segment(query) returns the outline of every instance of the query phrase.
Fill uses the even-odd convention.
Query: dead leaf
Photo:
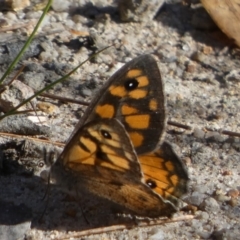
[[[218,26],[229,38],[234,39],[235,43],[240,47],[240,0],[201,0],[202,3],[204,7],[215,22]]]

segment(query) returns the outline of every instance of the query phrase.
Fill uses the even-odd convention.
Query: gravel
[[[240,141],[238,136],[222,134],[224,130],[240,133],[240,84],[239,70],[240,58],[239,49],[234,47],[214,24],[197,0],[188,5],[186,1],[168,0],[156,7],[149,7],[150,13],[132,11],[123,16],[119,13],[127,9],[119,9],[117,2],[112,0],[89,1],[85,0],[55,0],[30,48],[14,71],[24,64],[25,68],[17,79],[25,85],[24,89],[15,84],[8,86],[1,104],[10,103],[15,106],[24,99],[24,90],[30,92],[39,90],[44,86],[63,76],[93,53],[109,45],[114,45],[82,66],[66,80],[46,92],[88,102],[114,72],[132,58],[147,53],[153,54],[158,58],[166,92],[168,120],[190,126],[194,130],[187,130],[168,125],[166,139],[173,144],[176,151],[186,163],[190,177],[189,192],[182,200],[195,207],[194,219],[161,225],[140,227],[137,223],[141,221],[130,216],[117,215],[118,205],[84,192],[77,201],[52,187],[47,201],[42,199],[46,191],[46,184],[38,175],[47,167],[42,160],[44,156],[43,147],[51,148],[52,144],[26,139],[21,136],[12,137],[1,134],[0,143],[0,192],[1,212],[0,217],[1,239],[59,239],[75,237],[85,230],[121,224],[129,226],[124,230],[113,230],[108,232],[104,229],[96,235],[87,232],[83,239],[240,239],[240,192]],[[39,96],[33,104],[41,108],[37,115],[33,112],[15,117],[9,117],[0,123],[0,131],[28,135],[38,135],[38,138],[65,143],[86,108],[81,105]],[[33,0],[27,8],[18,6],[19,11],[7,11],[0,13],[0,22],[4,23],[0,33],[0,69],[1,75],[17,53],[42,12],[40,1]],[[192,213],[188,210],[175,215],[184,216]],[[47,202],[49,201],[43,218],[39,221]],[[132,9],[137,1],[128,1],[133,4]],[[141,1],[146,5],[150,1]],[[13,74],[4,83],[9,82]],[[30,104],[24,110],[32,108]]]

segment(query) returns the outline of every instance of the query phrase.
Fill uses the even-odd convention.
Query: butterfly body
[[[76,194],[83,188],[101,197],[106,198],[120,205],[138,215],[150,217],[168,216],[177,211],[178,198],[187,191],[188,175],[182,163],[173,150],[170,144],[164,142],[161,146],[165,125],[165,105],[162,81],[156,61],[151,55],[144,55],[131,61],[125,65],[116,73],[112,76],[93,100],[86,112],[79,122],[59,159],[52,168],[51,174],[56,183],[62,186],[65,190]]]

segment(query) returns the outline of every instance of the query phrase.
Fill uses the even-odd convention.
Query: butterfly
[[[157,62],[152,55],[142,55],[127,63],[110,78],[94,98],[75,128],[63,151],[51,169],[51,176],[56,184],[70,192],[79,192],[83,187],[92,193],[116,203],[137,215],[149,217],[169,216],[178,210],[179,198],[187,192],[188,174],[183,164],[168,142],[163,142],[166,120],[165,100],[162,79]]]

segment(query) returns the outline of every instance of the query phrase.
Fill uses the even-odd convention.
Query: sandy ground
[[[168,125],[166,131],[166,138],[173,146],[175,150],[186,165],[189,175],[189,193],[182,199],[187,203],[193,205],[193,211],[187,210],[177,213],[174,217],[186,218],[190,214],[194,214],[194,219],[177,221],[172,223],[158,224],[152,222],[148,219],[140,220],[128,215],[119,215],[119,207],[109,201],[97,197],[87,192],[82,193],[80,199],[76,200],[52,186],[47,198],[43,199],[46,191],[46,184],[38,175],[45,167],[43,147],[51,148],[51,143],[42,143],[38,141],[15,136],[11,137],[1,134],[0,191],[0,239],[98,239],[240,239],[239,177],[240,171],[240,138],[235,134],[226,134],[223,130],[240,133],[240,106],[239,97],[240,87],[240,53],[211,21],[198,1],[194,1],[190,7],[182,1],[166,1],[153,20],[149,20],[147,15],[145,21],[123,23],[119,16],[119,10],[115,2],[103,0],[93,2],[71,0],[56,4],[47,17],[31,47],[19,63],[26,66],[17,80],[1,95],[4,103],[16,106],[28,94],[43,87],[67,73],[84,60],[92,53],[108,45],[116,44],[99,55],[92,61],[85,64],[66,81],[55,86],[49,93],[70,98],[89,102],[107,79],[120,67],[133,58],[142,54],[151,53],[158,59],[165,88],[167,103],[168,119],[191,127],[191,131]],[[32,104],[44,110],[38,113],[39,117],[32,113],[6,118],[0,123],[0,131],[44,139],[65,143],[86,107],[75,103],[69,103],[40,96]],[[38,1],[33,1],[29,9],[16,12],[8,11],[3,12],[0,17],[7,26],[23,26],[12,31],[4,31],[0,33],[1,50],[0,57],[2,73],[26,38],[26,34],[32,27],[41,14],[41,10],[33,8]],[[98,234],[92,235],[92,230],[98,228]],[[105,228],[113,225],[120,230]],[[30,103],[22,110],[31,108]],[[47,203],[45,214],[41,217]]]

